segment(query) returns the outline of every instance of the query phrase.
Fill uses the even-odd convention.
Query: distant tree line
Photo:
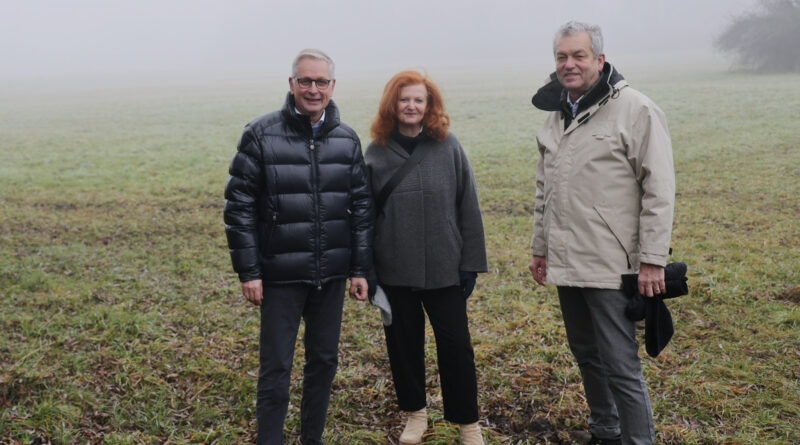
[[[722,34],[718,36],[714,43],[716,48],[721,52],[735,56],[737,65],[742,69],[763,72],[800,72],[800,0],[761,0],[758,8],[754,11],[734,18]]]

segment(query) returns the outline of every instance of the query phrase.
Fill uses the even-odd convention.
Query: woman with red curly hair
[[[377,211],[374,245],[374,272],[390,308],[391,316],[384,319],[386,341],[399,408],[408,413],[405,428],[399,440],[403,444],[419,444],[427,427],[424,348],[426,312],[434,331],[445,419],[459,425],[463,445],[484,444],[478,424],[477,381],[465,302],[475,286],[477,274],[488,270],[483,227],[475,179],[467,157],[457,138],[448,131],[450,121],[438,88],[429,78],[415,71],[402,71],[387,83],[371,129],[373,141],[367,148],[365,157]],[[409,160],[413,160],[402,179],[389,181]],[[382,190],[391,181],[396,185],[387,196]]]

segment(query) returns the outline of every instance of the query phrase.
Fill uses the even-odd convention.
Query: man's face
[[[586,32],[582,32],[559,38],[555,46],[556,69],[557,78],[570,94],[572,100],[576,100],[599,79],[605,60],[605,54],[600,54],[597,58],[593,53],[591,45],[591,36]]]
[[[321,117],[331,98],[334,92],[335,80],[331,79],[329,73],[329,67],[327,61],[311,58],[306,58],[299,60],[296,78],[289,77],[290,91],[295,99],[296,108],[304,115],[308,115],[313,123],[317,122]],[[330,81],[326,88],[320,89],[316,82],[312,82],[310,86],[304,87],[297,82],[298,79],[303,80],[309,79],[314,81],[319,80]]]

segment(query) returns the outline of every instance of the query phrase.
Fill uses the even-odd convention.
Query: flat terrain
[[[94,87],[0,92],[0,444],[232,444],[253,441],[259,313],[240,296],[238,281],[231,271],[222,222],[223,192],[228,165],[243,125],[253,117],[280,107],[286,87],[281,83],[233,82],[175,87]],[[724,73],[625,73],[633,85],[658,102],[667,115],[673,140],[677,178],[677,202],[673,236],[674,260],[689,263],[691,295],[668,302],[677,325],[674,340],[656,360],[642,354],[661,444],[800,443],[800,180],[800,75],[754,76]],[[529,103],[543,73],[508,78],[508,73],[451,75],[440,77],[455,132],[468,150],[479,183],[492,271],[481,276],[469,306],[479,377],[481,420],[489,444],[569,444],[575,432],[585,430],[587,412],[577,369],[568,350],[554,289],[536,286],[528,272],[536,152],[535,135],[545,115]],[[350,300],[346,301],[339,372],[336,378],[326,437],[331,444],[395,444],[400,430],[379,314],[375,308]],[[344,117],[368,143],[368,127],[386,78],[363,82],[342,78],[334,95]],[[456,444],[457,428],[443,421],[432,334],[428,346],[430,406],[434,417],[426,444]],[[293,439],[299,430],[300,381],[295,377],[287,428]],[[299,376],[304,351],[298,343],[294,377]]]

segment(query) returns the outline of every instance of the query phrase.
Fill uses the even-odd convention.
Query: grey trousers
[[[260,366],[257,387],[257,401],[258,445],[284,445],[283,426],[289,405],[289,388],[296,341],[301,318],[305,321],[305,364],[303,374],[303,390],[301,406],[301,440],[304,445],[323,445],[322,436],[325,425],[332,384],[338,364],[338,348],[344,296],[345,279],[323,284],[321,291],[310,285],[265,286],[261,311],[260,352]]]
[[[621,290],[563,287],[557,287],[569,345],[581,372],[588,405],[590,410],[589,425],[590,431],[598,438],[615,438],[621,436],[623,444],[655,444],[655,434],[649,395],[643,376],[635,334],[635,323],[627,318],[623,312],[629,299]]]

